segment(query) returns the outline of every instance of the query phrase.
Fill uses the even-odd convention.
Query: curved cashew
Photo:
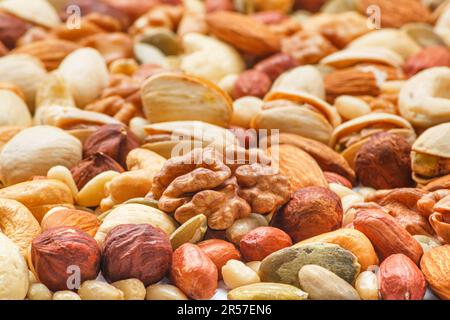
[[[166,159],[155,153],[149,150],[139,148],[133,150],[128,154],[127,161],[127,166],[130,171],[120,174],[109,182],[105,187],[106,197],[101,202],[100,207],[103,212],[110,209],[116,205],[133,198],[143,197],[148,194],[152,188],[153,178],[161,169],[166,160]]]
[[[20,248],[22,254],[25,256],[29,245],[34,238],[41,233],[41,228],[38,222],[30,211],[23,205],[15,200],[5,199],[0,199],[0,230]]]

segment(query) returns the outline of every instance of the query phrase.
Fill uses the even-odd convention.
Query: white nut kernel
[[[122,291],[107,283],[95,280],[89,280],[84,282],[79,289],[78,293],[82,300],[124,300],[124,294]]]
[[[28,300],[52,300],[52,293],[44,284],[40,283],[34,283],[30,285],[27,295]]]
[[[179,289],[175,286],[167,284],[156,284],[149,286],[146,290],[146,300],[188,300],[185,294]]]
[[[143,283],[138,279],[125,279],[127,280],[123,280],[112,283],[112,285],[123,292],[125,300],[144,300],[146,296],[146,289]]]
[[[222,268],[222,274],[224,282],[229,288],[234,289],[242,286],[260,282],[260,279],[257,273],[251,268],[240,261],[231,259]]]

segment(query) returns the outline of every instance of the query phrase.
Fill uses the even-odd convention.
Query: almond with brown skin
[[[395,218],[378,209],[364,209],[359,211],[353,223],[354,228],[366,235],[372,243],[380,257],[383,260],[393,254],[402,253],[411,259],[414,263],[418,264],[423,253],[423,249],[417,240],[410,235],[407,230],[400,225]]]
[[[434,293],[436,293],[441,299],[446,300],[450,300],[450,244],[434,248],[426,252],[423,257],[420,265],[421,269],[424,274],[427,281]]]
[[[185,293],[190,299],[203,300],[210,299],[215,293],[218,283],[218,271],[216,266],[210,258],[197,246],[193,244],[186,243],[173,252],[172,265],[170,275],[171,279],[175,285]]]
[[[223,11],[219,11],[207,15],[206,20],[212,34],[218,38],[228,43],[238,49],[246,53],[257,55],[264,55],[277,52],[280,48],[280,38],[272,32],[267,26],[250,17],[238,13]]]
[[[5,47],[9,49],[13,49],[16,45],[17,40],[23,35],[24,35],[31,26],[31,25],[23,20],[16,17],[5,12],[0,12],[0,43],[3,43]]]
[[[385,300],[422,300],[425,294],[426,288],[426,282],[423,274],[413,261],[403,254],[395,254],[390,256],[381,263],[378,275],[379,279],[381,296]]]

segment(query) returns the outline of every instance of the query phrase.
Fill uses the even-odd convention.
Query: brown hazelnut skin
[[[355,171],[362,185],[376,189],[390,189],[415,186],[412,179],[411,162],[410,156],[411,146],[404,137],[392,133],[382,132],[374,135],[361,147],[356,156],[355,165]]]
[[[167,274],[170,268],[172,259],[172,247],[168,236],[160,229],[148,224],[125,224],[114,227],[107,235],[103,245],[101,270],[106,280],[112,282],[132,278],[136,278],[142,281],[145,286],[158,282]]]
[[[80,190],[92,179],[99,174],[106,171],[115,171],[121,173],[125,170],[113,159],[107,155],[100,152],[98,152],[79,162],[77,165],[70,169],[75,182],[79,190]]]
[[[9,49],[13,49],[16,47],[16,43],[19,38],[26,33],[26,31],[32,26],[23,20],[5,12],[0,12],[0,42],[4,44],[5,47]]]
[[[40,282],[47,286],[51,291],[70,290],[77,289],[67,287],[70,283],[69,278],[72,274],[69,267],[75,266],[80,268],[81,283],[87,280],[95,280],[100,270],[101,252],[95,240],[85,232],[77,228],[69,227],[59,227],[46,230],[32,241],[30,254],[33,267]]]
[[[340,228],[342,224],[343,214],[342,204],[339,196],[329,189],[322,187],[308,187],[297,190],[289,202],[277,212],[271,223],[272,226],[277,227],[286,232],[292,239],[294,243],[307,239],[320,234],[336,230]]]
[[[126,168],[126,159],[129,152],[134,149],[139,147],[140,145],[139,139],[128,129],[128,127],[122,124],[108,124],[101,127],[90,136],[86,140],[83,145],[83,157],[87,158],[98,152],[101,152],[109,156],[119,163],[124,168]]]
[[[227,241],[222,240],[218,239],[209,239],[211,240],[206,240],[199,243],[197,245],[213,262],[216,266],[219,274],[219,278],[221,278],[221,269],[228,261],[232,259],[237,260],[241,260],[241,254],[233,244]]]
[[[269,76],[272,81],[275,81],[280,75],[286,71],[298,66],[297,62],[294,58],[289,55],[285,53],[278,53],[274,55],[261,61],[255,65],[254,69],[262,72]]]
[[[245,235],[240,242],[240,249],[243,256],[246,261],[260,261],[272,253],[287,247],[292,246],[292,241],[288,234],[278,228],[270,227],[258,227]]]

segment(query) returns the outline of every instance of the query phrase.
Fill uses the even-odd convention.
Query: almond
[[[428,251],[424,254],[420,265],[421,269],[424,274],[427,281],[434,293],[435,293],[442,299],[446,300],[450,300],[450,245],[444,245],[432,249]]]
[[[372,243],[380,257],[383,260],[394,254],[402,253],[411,259],[414,263],[418,264],[423,253],[423,249],[417,240],[410,235],[406,229],[402,227],[396,219],[380,210],[381,209],[364,209],[359,211],[353,223],[354,227],[366,235]]]
[[[280,38],[272,32],[267,26],[250,17],[238,13],[222,11],[207,14],[206,20],[212,34],[218,38],[230,44],[236,48],[247,53],[258,55],[264,55],[277,52],[280,48]]]
[[[419,22],[429,22],[431,19],[430,11],[423,5],[421,1],[413,0],[398,0],[394,1],[390,0],[359,0],[357,3],[358,10],[363,14],[372,14],[372,11],[368,8],[374,6],[379,7],[381,20],[381,27],[386,28],[392,28],[390,27],[398,28],[408,23]]]
[[[391,67],[376,65],[362,65],[335,71],[327,75],[324,80],[327,99],[331,103],[338,97],[342,95],[359,96],[377,96],[381,93],[380,86],[385,80],[398,80],[403,78],[403,75],[401,71]]]
[[[384,300],[422,300],[426,290],[426,283],[423,275],[419,268],[415,265],[413,261],[403,254],[395,254],[390,256],[381,263],[378,275],[379,276],[380,290],[381,295]]]

